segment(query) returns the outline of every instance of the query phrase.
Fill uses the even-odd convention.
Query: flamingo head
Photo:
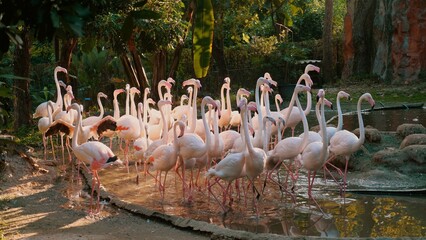
[[[243,96],[240,100],[240,101],[237,106],[239,111],[242,111],[240,110],[244,107],[247,107],[247,99],[244,97]]]
[[[285,122],[284,118],[280,117],[277,119],[279,120],[277,124],[279,125],[281,122],[281,126],[285,126]]]
[[[274,118],[270,116],[265,116],[263,120],[266,125],[266,123],[267,121],[272,122],[270,123],[276,126],[277,124]]]
[[[299,93],[303,91],[307,92],[311,90],[312,89],[308,86],[303,85],[299,84],[297,84],[294,90],[296,93]]]
[[[116,97],[121,93],[125,92],[125,90],[123,89],[118,89],[114,90],[113,94],[114,98],[118,98]]]
[[[146,87],[148,88],[145,88],[144,93],[145,95],[150,94],[151,90],[150,92],[150,88]]]
[[[238,88],[237,94],[239,94],[239,95],[248,97],[250,96],[250,92],[244,88],[240,88],[239,90]]]
[[[57,72],[65,72],[63,73],[68,74],[67,69],[64,68],[60,66],[57,66],[54,71],[55,71],[55,75]]]
[[[171,84],[175,84],[175,80],[173,78],[169,77],[167,80],[167,82]]]
[[[224,80],[224,82],[230,84],[231,81],[229,77],[226,77]]]
[[[107,100],[108,96],[102,92],[99,92],[98,95],[100,97],[106,98]]]
[[[138,106],[138,109],[141,113],[143,110],[143,103],[141,102],[139,102],[137,106]]]
[[[163,106],[169,104],[170,105],[173,103],[169,100],[159,100],[157,104],[158,108],[162,108]]]
[[[152,98],[148,98],[147,101],[148,106],[149,104],[156,105],[156,103]]]
[[[305,73],[307,73],[311,71],[315,71],[319,73],[320,72],[320,68],[312,64],[308,64],[305,68]]]
[[[323,99],[325,106],[326,106],[333,110],[333,106],[332,102],[325,98],[324,97],[324,101]]]
[[[187,90],[188,94],[189,94],[193,92],[193,88],[191,86],[187,88]]]
[[[375,104],[375,100],[373,98],[370,93],[365,93],[360,97],[367,100],[371,106],[371,109],[374,109]]]
[[[126,84],[125,87],[126,92],[129,91],[130,91],[130,84]]]
[[[252,101],[247,104],[247,108],[248,110],[253,112],[257,112],[257,107],[255,102]]]
[[[349,94],[344,91],[339,91],[338,94],[338,96],[336,97],[341,98],[345,98],[350,101],[351,99],[351,98],[350,94]]]
[[[134,93],[132,94],[138,93],[136,94],[140,95],[140,90],[138,88],[134,87],[133,87],[131,88],[130,89],[130,93]]]
[[[313,82],[310,76],[306,73],[305,73],[301,75],[298,81],[299,84],[303,79],[305,81],[305,85],[311,87],[313,84]]]
[[[73,109],[81,113],[82,110],[81,109],[79,104],[75,103],[71,104],[71,105],[67,107],[66,111],[68,112],[72,109]]]
[[[67,90],[67,85],[61,80],[58,81],[59,85],[60,86]]]
[[[282,96],[280,94],[276,94],[275,97],[280,103],[280,105],[283,101]]]

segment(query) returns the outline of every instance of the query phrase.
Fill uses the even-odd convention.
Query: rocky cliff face
[[[426,1],[422,0],[348,0],[347,14],[345,18],[344,33],[344,57],[345,63],[342,75],[342,79],[355,74],[375,74],[381,79],[387,82],[398,83],[410,83],[420,80],[419,76],[421,72],[426,72]]]

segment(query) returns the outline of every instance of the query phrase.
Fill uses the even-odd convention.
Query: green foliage
[[[196,10],[194,23],[193,38],[193,60],[195,76],[198,78],[202,78],[207,75],[210,64],[210,60],[212,52],[213,35],[214,27],[214,19],[213,8],[210,0],[198,0]]]
[[[73,56],[73,67],[72,72],[74,72],[78,79],[79,83],[78,96],[86,98],[91,98],[91,103],[95,104],[97,93],[101,91],[110,96],[112,95],[115,80],[112,78],[124,79],[124,73],[119,58],[113,56],[109,51],[101,49],[94,48],[89,52]],[[121,86],[124,83],[115,83]]]

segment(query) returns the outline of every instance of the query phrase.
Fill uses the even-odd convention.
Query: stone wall
[[[426,0],[347,0],[347,13],[344,24],[344,66],[342,78],[346,78],[353,75],[362,74],[372,74],[377,75],[383,81],[394,83],[408,83],[419,81],[419,75],[423,70],[423,77],[426,70]]]

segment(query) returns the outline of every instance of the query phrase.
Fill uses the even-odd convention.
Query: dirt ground
[[[1,154],[0,165],[0,239],[210,239],[209,235],[186,229],[179,229],[171,225],[130,213],[104,201],[102,205],[101,213],[95,216],[90,216],[87,211],[90,200],[90,190],[82,176],[69,168],[65,172],[59,168],[54,161],[45,161],[30,149],[26,149],[22,147],[6,146]]]

